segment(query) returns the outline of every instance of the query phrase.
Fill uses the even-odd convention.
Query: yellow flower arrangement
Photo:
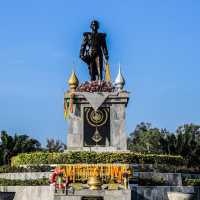
[[[87,180],[89,177],[94,176],[98,176],[102,179],[110,179],[115,180],[119,183],[122,183],[124,178],[123,175],[126,172],[128,172],[130,176],[131,173],[130,168],[130,166],[126,164],[67,164],[59,167],[61,169],[64,171],[64,176],[70,180],[71,181],[76,182],[76,180]]]

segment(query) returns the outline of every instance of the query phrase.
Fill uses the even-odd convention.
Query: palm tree
[[[1,146],[0,144],[1,148],[1,152],[3,160],[3,162],[2,160],[3,164],[8,164],[8,161],[11,155],[11,151],[10,150],[12,149],[14,141],[13,143],[13,139],[12,136],[9,136],[6,131],[2,131],[1,134]]]
[[[66,145],[63,143],[61,141],[50,138],[48,138],[47,141],[46,147],[49,152],[62,152],[66,149]]]
[[[28,137],[30,136],[24,135],[19,135],[15,134],[14,137],[10,136],[6,131],[1,131],[1,135],[0,137],[1,139],[0,148],[3,159],[3,164],[9,164],[10,162],[11,157],[16,155],[19,153],[31,152],[41,150],[41,144],[35,139]]]

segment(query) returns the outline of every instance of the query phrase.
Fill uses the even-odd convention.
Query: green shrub
[[[36,186],[45,185],[49,185],[49,179],[45,178],[32,180],[33,179],[27,180],[18,180],[4,179],[0,178],[0,186]]]
[[[200,179],[187,179],[183,180],[183,185],[186,186],[200,186]]]
[[[0,173],[12,173],[27,172],[47,172],[53,170],[51,169],[55,169],[53,167],[46,165],[48,166],[44,165],[46,166],[42,165],[37,165],[24,167],[16,166],[2,165],[4,166],[0,166]]]
[[[154,163],[168,164],[179,165],[183,164],[185,161],[182,156],[163,155],[155,154],[150,154],[132,153],[134,152],[126,153],[113,153],[105,152],[101,153],[91,152],[79,152],[57,153],[36,152],[34,152],[36,153],[27,153],[19,154],[11,159],[11,165],[14,166],[26,165],[57,164],[63,164],[86,163],[122,163],[126,164],[137,163],[141,163],[145,164]]]

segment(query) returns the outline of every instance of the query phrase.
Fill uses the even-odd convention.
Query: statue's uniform
[[[103,55],[107,61],[108,57],[108,53],[106,43],[105,37],[106,39],[106,34],[104,33],[97,33],[85,32],[83,35],[83,39],[80,51],[80,56],[83,61],[88,64],[89,71],[91,78],[92,82],[94,80],[96,80],[96,76],[98,76],[98,80],[102,80],[102,76],[103,60]]]

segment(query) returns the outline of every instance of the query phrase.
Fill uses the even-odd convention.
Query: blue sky
[[[1,74],[0,83],[0,130],[8,130],[11,134],[18,133],[24,133],[36,138],[44,144],[49,137],[66,141],[67,123],[63,118],[63,95],[67,87],[67,81],[71,71],[74,67],[80,82],[89,79],[86,65],[80,61],[79,55],[82,33],[89,30],[90,20],[95,19],[100,20],[100,30],[107,33],[107,41],[109,49],[112,79],[116,78],[118,61],[122,66],[122,71],[126,81],[126,89],[131,92],[129,104],[127,110],[127,133],[131,132],[137,124],[143,121],[152,123],[154,126],[166,128],[173,132],[178,125],[192,122],[200,125],[200,82],[199,78],[200,70],[200,28],[199,24],[200,18],[200,0],[170,0],[166,1],[156,0],[142,0],[138,1],[130,0],[103,0],[99,1],[85,0],[75,0],[71,1],[63,0],[32,0],[4,1],[0,0],[0,70]]]

